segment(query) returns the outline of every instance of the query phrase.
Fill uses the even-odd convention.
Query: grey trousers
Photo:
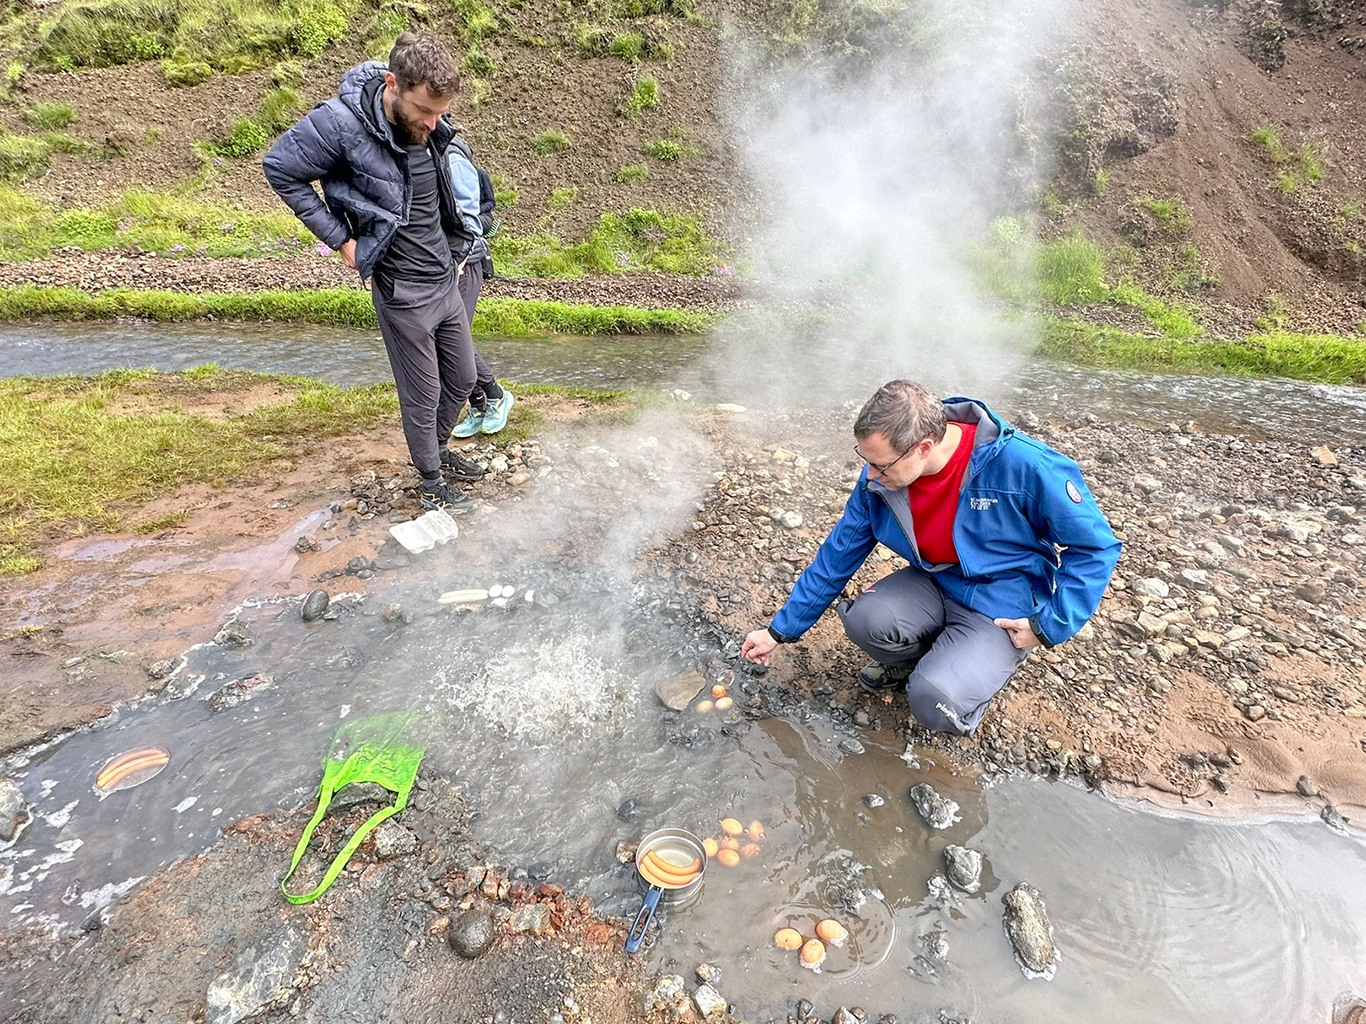
[[[911,713],[920,724],[932,730],[967,735],[973,732],[983,717],[991,698],[1002,688],[1027,657],[1028,651],[1015,648],[1007,632],[983,615],[946,596],[930,575],[914,568],[904,568],[885,577],[854,600],[842,601],[835,607],[849,638],[875,661],[886,666],[913,669],[906,685]]]
[[[457,283],[457,287],[472,331],[472,326],[476,304],[482,290],[484,275],[482,263],[466,263]],[[476,349],[474,355],[476,378],[474,386],[467,398],[473,406],[481,411],[487,406],[486,385],[495,383],[495,376]],[[463,403],[453,407],[444,398],[438,411],[438,425],[445,424],[443,438],[448,438],[462,411]]]
[[[458,414],[476,382],[476,360],[465,305],[450,275],[439,279],[415,281],[373,279],[372,298],[398,392],[403,429],[413,463],[424,479],[440,476],[439,447],[448,440]]]

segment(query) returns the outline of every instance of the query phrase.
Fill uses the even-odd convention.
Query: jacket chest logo
[[[997,503],[999,499],[995,498],[981,497],[970,497],[969,502],[971,509],[975,511],[986,511],[990,510],[991,506]]]

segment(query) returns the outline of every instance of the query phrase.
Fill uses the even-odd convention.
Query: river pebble
[[[273,687],[275,683],[274,675],[267,673],[259,673],[230,682],[208,697],[208,704],[213,711],[219,712],[235,708],[253,698],[258,693]]]
[[[705,983],[700,985],[693,994],[693,1000],[698,1012],[704,1020],[720,1020],[726,1013],[726,1000],[709,984]]]
[[[418,848],[418,839],[410,829],[392,820],[385,820],[373,830],[377,858],[382,861],[394,859],[415,853]]]
[[[1051,977],[1058,958],[1058,952],[1052,940],[1052,930],[1041,895],[1036,889],[1027,883],[1021,882],[1002,897],[1005,908],[1004,927],[1027,977]]]
[[[940,795],[928,783],[921,783],[911,789],[910,796],[921,816],[930,827],[936,829],[945,829],[956,821],[959,807],[957,803]]]
[[[27,805],[18,784],[9,779],[0,779],[0,842],[11,842],[18,833],[20,825],[28,816]]]
[[[980,852],[959,846],[950,844],[944,850],[947,878],[958,888],[967,893],[975,893],[980,889],[983,858]]]
[[[695,669],[690,668],[656,684],[654,692],[663,705],[674,711],[682,711],[688,708],[693,700],[707,684],[705,678]]]
[[[474,959],[486,952],[491,947],[494,936],[494,924],[491,915],[485,910],[472,908],[463,912],[453,920],[447,932],[448,941],[452,949],[463,958]]]
[[[303,602],[301,610],[303,621],[309,622],[318,620],[326,614],[330,601],[330,594],[325,589],[315,589],[309,593]]]

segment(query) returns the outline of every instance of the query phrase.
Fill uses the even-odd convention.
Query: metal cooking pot
[[[650,923],[659,905],[680,906],[690,903],[701,893],[707,860],[707,855],[702,840],[687,830],[676,828],[663,828],[650,833],[640,841],[634,858],[639,881],[648,886],[642,905],[627,935],[625,951],[632,954],[639,951]],[[656,867],[661,861],[665,866],[664,871]]]

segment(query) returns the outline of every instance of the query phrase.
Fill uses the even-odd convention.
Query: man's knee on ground
[[[918,673],[913,673],[907,684],[907,694],[911,715],[922,726],[932,731],[961,735],[972,734],[976,724],[971,718],[976,717],[973,709],[964,709],[946,695],[939,687],[925,679]]]
[[[905,638],[901,636],[897,614],[889,603],[874,592],[866,592],[846,606],[841,617],[846,633],[853,642],[861,647],[867,646],[868,642],[875,646],[905,642]]]

